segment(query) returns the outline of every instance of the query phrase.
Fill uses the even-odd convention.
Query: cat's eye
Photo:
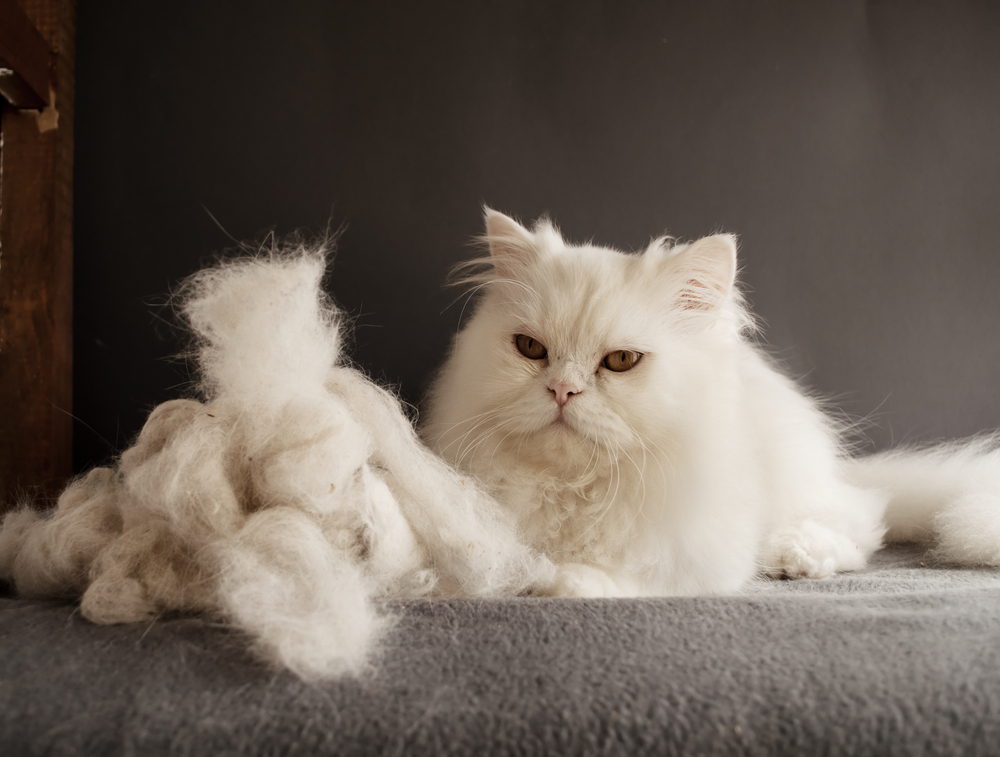
[[[603,360],[603,365],[613,372],[624,372],[633,368],[639,361],[643,354],[641,353],[629,350],[620,350],[609,353]]]
[[[515,343],[518,350],[524,357],[533,360],[540,360],[547,357],[547,349],[542,343],[527,335],[523,334],[518,334],[515,338]]]

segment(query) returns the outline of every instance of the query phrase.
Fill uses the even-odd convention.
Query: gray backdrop
[[[1000,358],[996,221],[1000,198],[1000,2],[710,2],[370,2],[202,0],[79,2],[76,195],[75,456],[77,469],[102,461],[129,442],[152,405],[187,391],[190,377],[171,357],[180,346],[159,302],[177,282],[231,243],[208,212],[237,240],[345,224],[331,282],[335,299],[358,320],[353,355],[372,374],[399,385],[406,400],[417,403],[460,315],[439,286],[449,266],[469,254],[483,202],[527,220],[549,211],[569,238],[638,248],[663,230],[688,239],[723,229],[740,234],[744,278],[772,349],[811,386],[871,423],[874,444],[963,435],[1000,425],[1000,402],[994,389]]]

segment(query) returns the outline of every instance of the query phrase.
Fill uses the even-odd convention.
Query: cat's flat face
[[[501,416],[522,435],[544,434],[548,437],[575,436],[613,448],[636,438],[635,420],[644,398],[653,392],[662,340],[656,319],[657,309],[647,300],[639,258],[593,247],[571,248],[560,245],[522,271],[517,281],[499,282],[491,288],[483,308],[494,330],[492,363],[508,388]]]
[[[450,370],[461,377],[449,390],[466,394],[464,440],[455,443],[470,446],[489,433],[527,455],[548,459],[571,454],[578,458],[597,447],[624,454],[641,451],[658,429],[684,415],[677,406],[697,390],[698,376],[708,368],[706,351],[718,338],[706,338],[706,324],[719,315],[708,312],[718,304],[705,299],[708,292],[721,302],[731,286],[732,270],[723,269],[719,285],[703,275],[705,266],[658,241],[642,254],[624,254],[604,247],[567,245],[555,229],[544,223],[530,232],[503,215],[487,215],[487,233],[493,266],[475,317],[458,339]],[[720,258],[734,266],[733,250],[712,249],[704,255],[710,262]]]

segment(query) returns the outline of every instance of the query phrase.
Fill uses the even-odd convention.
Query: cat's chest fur
[[[548,440],[530,445],[501,442],[494,447],[489,461],[481,459],[471,464],[496,496],[516,515],[523,540],[557,562],[588,562],[606,565],[621,564],[627,557],[627,546],[640,517],[642,489],[640,470],[621,471],[614,459],[594,453],[593,444],[589,455],[567,440],[554,440],[550,437],[569,436],[570,432],[554,429]]]

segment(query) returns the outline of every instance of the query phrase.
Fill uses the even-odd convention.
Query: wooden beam
[[[16,0],[0,0],[0,94],[15,107],[41,109],[49,102],[51,55],[49,45]]]
[[[51,79],[58,113],[57,127],[42,131],[39,114],[4,106],[0,123],[2,138],[0,194],[0,512],[28,494],[42,504],[59,492],[72,472],[72,211],[73,121],[75,0],[24,0],[23,9],[56,57]]]

